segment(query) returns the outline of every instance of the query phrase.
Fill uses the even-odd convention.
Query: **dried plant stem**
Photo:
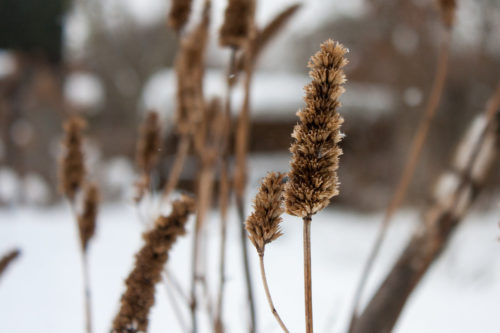
[[[313,333],[313,324],[312,301],[312,285],[311,262],[311,237],[310,233],[311,219],[310,215],[303,218],[303,236],[304,258],[304,281],[305,303],[305,313],[306,329],[306,333]]]
[[[426,221],[414,233],[403,252],[356,322],[353,332],[358,333],[374,333],[391,332],[410,295],[428,270],[446,246],[453,232],[457,227],[471,205],[478,196],[492,163],[498,155],[498,132],[499,120],[494,117],[500,107],[500,84],[490,102],[485,117],[485,125],[474,142],[474,135],[466,136],[460,148],[469,147],[465,162],[459,155],[451,169],[456,172],[457,182],[453,189],[445,196],[438,197],[426,216]]]
[[[181,327],[183,332],[189,332],[187,324],[184,319],[177,300],[174,294],[171,289],[172,286],[173,287],[171,281],[168,277],[168,273],[164,272],[164,285],[166,293],[172,307],[173,311],[174,314],[177,319],[178,322]]]
[[[236,198],[236,204],[239,218],[240,236],[245,276],[247,287],[247,295],[249,303],[250,318],[251,320],[250,332],[255,332],[256,322],[255,304],[253,297],[252,285],[247,246],[248,241],[244,225],[246,218],[244,206],[245,200],[246,175],[247,171],[246,159],[248,148],[249,124],[249,113],[250,91],[253,68],[253,61],[249,55],[246,60],[245,70],[244,93],[244,99],[242,109],[238,119],[237,131],[235,141],[236,139],[236,159],[234,183]]]
[[[21,252],[19,249],[15,249],[10,251],[2,257],[0,259],[0,277],[2,276],[5,271],[10,265],[14,260],[20,256]]]
[[[168,179],[164,189],[163,196],[163,200],[166,201],[171,193],[177,185],[189,150],[191,140],[189,135],[182,135],[179,140],[175,157],[174,162],[170,171]]]
[[[91,297],[90,278],[89,273],[88,256],[86,251],[82,253],[82,274],[84,290],[85,313],[86,327],[86,333],[92,333],[92,310]]]
[[[419,124],[408,155],[404,169],[392,198],[386,210],[382,223],[379,228],[377,234],[374,244],[362,272],[360,281],[355,292],[353,311],[350,324],[349,332],[353,332],[356,319],[359,315],[360,300],[369,277],[373,268],[374,263],[379,254],[381,246],[384,240],[393,215],[400,206],[406,195],[408,187],[413,177],[417,163],[427,137],[428,132],[433,120],[441,98],[448,69],[449,48],[451,37],[451,31],[446,29],[439,54],[437,68],[432,88],[427,106]]]
[[[222,144],[222,157],[220,174],[219,191],[220,223],[220,227],[219,278],[219,283],[217,300],[215,318],[215,325],[214,329],[216,333],[224,333],[222,318],[224,295],[226,252],[227,226],[227,210],[229,202],[230,192],[229,167],[229,148],[231,117],[231,98],[235,79],[236,49],[231,47],[228,74],[226,80],[226,93],[224,107],[224,120]]]
[[[259,254],[260,268],[262,281],[264,286],[266,297],[270,307],[272,313],[278,322],[283,331],[288,333],[289,331],[276,310],[271,297],[268,285],[265,271],[264,260],[264,253],[260,253],[262,254]]]

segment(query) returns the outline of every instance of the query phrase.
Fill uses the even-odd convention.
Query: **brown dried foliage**
[[[255,0],[229,0],[229,2],[225,12],[224,22],[220,30],[220,37],[219,41],[222,46],[227,46],[235,48],[243,48],[248,40],[253,29],[253,20],[255,8]]]
[[[311,57],[308,66],[311,70],[309,74],[313,81],[305,87],[306,95],[304,99],[306,103],[306,108],[301,110],[297,114],[301,122],[295,126],[292,136],[294,140],[290,150],[293,154],[288,182],[285,188],[285,198],[287,213],[301,217],[311,216],[328,205],[331,198],[338,194],[338,181],[336,172],[340,155],[342,151],[338,144],[342,137],[340,130],[343,119],[336,110],[340,107],[339,97],[344,91],[342,85],[346,79],[342,69],[348,62],[344,56],[348,50],[339,43],[329,40],[321,44],[321,50]]]
[[[186,233],[185,226],[189,215],[194,212],[195,206],[194,200],[189,197],[185,196],[181,199],[174,202],[172,212],[168,217],[160,216],[155,222],[154,228],[143,235],[145,243],[141,250],[136,255],[135,267],[126,280],[126,284],[127,288],[121,299],[121,306],[119,312],[115,318],[113,324],[113,333],[146,332],[148,327],[148,317],[150,309],[154,303],[155,284],[161,280],[161,276],[164,266],[168,259],[168,253],[171,248],[177,239],[177,237]]]
[[[438,4],[440,8],[441,14],[441,18],[444,25],[449,28],[453,25],[455,18],[456,4],[456,0],[438,0]]]
[[[61,193],[62,193],[71,200],[73,200],[77,191],[81,188],[84,180],[85,174],[84,156],[82,148],[83,137],[82,132],[86,125],[85,121],[81,118],[77,116],[71,116],[64,125],[65,137],[64,135],[63,143],[65,152],[60,162],[60,170],[59,174],[60,188]]]
[[[171,3],[171,8],[168,16],[167,23],[169,27],[177,31],[181,30],[185,25],[188,21],[191,10],[192,0],[173,0]]]
[[[9,252],[0,259],[0,276],[4,273],[7,268],[20,254],[21,253],[19,249],[14,249]]]
[[[192,134],[201,121],[203,109],[203,93],[202,84],[204,69],[204,57],[206,45],[208,37],[208,31],[210,20],[210,2],[206,1],[201,22],[188,36],[181,41],[180,48],[176,59],[177,87],[177,105],[176,116],[177,130],[179,134]]]
[[[283,194],[285,186],[285,180],[286,174],[270,172],[262,181],[259,191],[254,200],[254,212],[248,218],[245,224],[247,230],[249,234],[249,238],[256,248],[259,254],[264,254],[265,245],[276,239],[282,235],[280,228],[280,224],[282,220],[281,216],[284,212],[283,201]]]
[[[138,141],[136,153],[136,161],[138,169],[144,173],[149,174],[156,164],[158,160],[161,147],[161,127],[159,121],[159,117],[157,112],[153,111],[148,113],[143,123],[140,128],[139,140]]]
[[[86,187],[85,191],[85,195],[83,201],[83,206],[82,213],[78,217],[78,222],[79,232],[82,249],[84,252],[87,250],[88,242],[93,236],[95,232],[96,224],[96,220],[98,212],[99,198],[99,192],[98,188],[96,184],[91,184]]]

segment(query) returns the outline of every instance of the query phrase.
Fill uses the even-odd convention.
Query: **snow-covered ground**
[[[75,225],[67,206],[61,205],[50,209],[20,207],[0,210],[0,254],[17,245],[22,249],[22,257],[11,266],[0,281],[0,318],[3,332],[84,332],[80,258]],[[425,278],[410,300],[396,328],[395,332],[498,332],[500,328],[498,313],[500,302],[500,244],[497,240],[498,232],[496,211],[485,214],[473,213],[454,236],[449,248]],[[381,214],[362,214],[336,209],[334,204],[332,209],[319,213],[313,220],[312,232],[313,294],[316,332],[341,332],[346,322],[355,283],[373,239]],[[132,205],[122,204],[107,204],[102,208],[96,237],[90,246],[90,262],[95,332],[108,332],[124,287],[123,282],[133,264],[133,255],[141,245],[140,235],[143,228]],[[297,218],[286,216],[283,224],[284,236],[266,248],[266,263],[270,287],[278,310],[293,333],[303,331],[303,301],[301,223]],[[231,210],[228,246],[227,288],[224,317],[228,332],[244,332],[246,316],[235,212]],[[397,215],[370,286],[372,290],[401,249],[418,219],[418,215],[408,210]],[[156,303],[151,314],[150,332],[182,332],[166,295],[164,285],[158,285]],[[191,238],[187,236],[179,241],[174,248],[168,268],[187,291],[190,265]],[[258,309],[259,332],[281,332],[267,307],[258,273],[257,255],[252,247],[250,251]],[[213,299],[217,277],[218,223],[217,215],[213,213],[207,225],[209,237],[207,256],[211,274],[209,279]],[[184,321],[189,322],[188,311],[184,308]],[[210,332],[206,322],[201,332]]]

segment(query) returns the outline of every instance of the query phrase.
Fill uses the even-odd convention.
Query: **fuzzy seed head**
[[[149,174],[156,164],[158,160],[161,147],[161,127],[159,121],[159,117],[157,112],[149,112],[140,128],[139,138],[136,153],[136,161],[138,169],[144,173]]]
[[[453,25],[455,19],[456,5],[456,0],[438,0],[438,4],[440,8],[441,16],[442,21],[445,26],[449,28]]]
[[[255,8],[255,0],[229,0],[229,2],[225,12],[224,22],[220,30],[220,42],[221,46],[227,46],[235,48],[243,48],[249,38],[253,28],[253,20]]]
[[[245,224],[247,232],[249,233],[249,238],[257,250],[259,254],[264,254],[265,245],[276,239],[282,235],[280,228],[280,224],[282,220],[281,216],[284,212],[283,201],[283,196],[286,174],[270,172],[262,181],[259,191],[254,200],[254,212],[248,218]]]
[[[143,237],[145,244],[136,255],[135,266],[126,280],[126,284],[127,288],[121,299],[121,307],[113,322],[113,333],[147,332],[149,312],[154,303],[155,285],[161,280],[161,276],[164,266],[168,259],[168,253],[178,236],[186,234],[185,225],[190,214],[194,212],[195,206],[194,200],[190,197],[184,196],[182,199],[174,202],[172,212],[168,217],[160,216],[155,222],[153,229],[145,233]]]
[[[297,113],[300,121],[294,128],[292,135],[294,140],[290,149],[292,153],[291,170],[288,183],[285,187],[285,197],[286,209],[289,214],[301,217],[311,216],[326,207],[332,197],[338,194],[338,182],[337,173],[339,157],[342,153],[339,143],[343,137],[339,129],[344,120],[337,111],[340,105],[339,98],[344,91],[342,85],[346,80],[342,69],[348,62],[344,56],[348,51],[342,45],[331,40],[328,40],[321,45],[321,50],[311,57],[308,65],[312,82],[305,87],[305,97],[306,107]]]
[[[85,121],[81,118],[77,116],[72,116],[64,125],[64,131],[65,133],[63,141],[64,153],[60,162],[59,179],[60,183],[59,186],[61,193],[71,200],[74,200],[76,193],[82,186],[84,180],[85,174],[84,156],[82,147],[83,143],[83,139],[82,132],[86,125]]]
[[[185,25],[188,21],[191,10],[192,0],[173,0],[171,4],[171,8],[168,16],[167,23],[169,27],[177,31],[181,30]]]
[[[99,192],[98,188],[96,184],[91,184],[86,186],[83,202],[83,208],[82,212],[78,217],[79,234],[83,251],[87,250],[89,240],[92,238],[95,232],[97,215],[98,211],[99,197]]]

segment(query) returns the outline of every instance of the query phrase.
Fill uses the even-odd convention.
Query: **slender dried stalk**
[[[21,253],[19,249],[15,249],[10,251],[0,259],[0,278],[6,270],[9,265],[16,259],[20,256]]]
[[[327,206],[333,196],[338,195],[338,182],[336,170],[338,169],[339,157],[342,153],[339,144],[342,137],[340,130],[343,119],[337,110],[340,105],[339,98],[344,91],[342,85],[345,81],[343,68],[348,62],[344,56],[348,52],[342,45],[331,40],[321,43],[321,50],[311,57],[308,65],[312,82],[305,87],[306,95],[304,99],[307,107],[297,113],[300,123],[295,126],[292,136],[294,140],[290,149],[292,153],[291,171],[285,189],[285,197],[286,209],[289,214],[303,218],[304,270],[305,296],[306,333],[313,333],[311,271],[311,247],[310,232],[311,216]]]
[[[307,216],[303,218],[303,237],[304,259],[304,282],[305,308],[306,328],[306,332],[311,333],[313,332],[313,320],[312,297],[312,283],[311,260],[311,240],[310,231],[311,221],[311,217]]]
[[[213,99],[208,105],[207,109],[204,114],[204,119],[201,127],[198,133],[195,137],[195,146],[197,146],[198,154],[201,161],[201,168],[198,175],[198,189],[197,216],[193,241],[192,264],[191,295],[191,306],[193,327],[196,327],[196,311],[197,305],[196,298],[196,286],[198,281],[205,282],[204,272],[200,272],[199,267],[201,259],[200,247],[201,237],[206,215],[211,205],[213,191],[215,172],[215,167],[220,149],[222,137],[221,135],[224,125],[219,99]]]
[[[179,236],[185,234],[185,225],[190,214],[194,212],[195,206],[194,200],[185,196],[182,199],[174,202],[171,214],[167,217],[161,216],[156,220],[154,228],[143,235],[145,244],[137,254],[134,268],[126,280],[126,284],[127,288],[121,299],[121,307],[113,322],[113,333],[127,333],[132,332],[147,331],[148,325],[148,317],[150,309],[154,303],[155,284],[161,280],[161,273],[165,264],[168,259],[169,251]]]
[[[264,253],[260,254],[259,255],[259,259],[260,267],[262,282],[264,286],[266,297],[272,313],[276,319],[278,323],[283,330],[284,332],[288,333],[289,331],[279,315],[273,303],[271,295],[269,289],[266,276],[264,264]]]
[[[375,333],[390,332],[394,326],[408,298],[430,267],[436,260],[445,247],[453,232],[459,224],[478,195],[495,158],[498,154],[500,113],[497,111],[500,107],[500,85],[499,85],[484,117],[474,124],[459,146],[454,163],[448,172],[444,173],[443,178],[453,179],[455,184],[445,192],[435,195],[434,202],[426,214],[425,222],[414,233],[410,241],[398,260],[361,315],[357,320],[352,332],[359,333]]]
[[[166,274],[165,272],[163,282],[164,280],[164,285],[166,293],[172,307],[174,314],[176,317],[183,332],[189,332],[187,323],[184,319],[178,303],[176,298],[171,289],[171,286],[167,283],[170,281],[167,276],[167,272]]]
[[[436,113],[442,94],[448,70],[448,64],[449,48],[451,36],[451,31],[446,29],[438,58],[438,62],[433,84],[428,103],[425,110],[413,139],[406,163],[395,191],[387,208],[382,222],[377,233],[376,239],[362,272],[360,281],[355,292],[354,305],[349,332],[352,332],[352,328],[360,311],[360,302],[367,280],[371,273],[375,261],[379,254],[381,246],[384,240],[393,215],[400,206],[405,197],[416,168],[417,163],[425,143],[430,128]]]
[[[78,223],[80,240],[82,252],[82,269],[84,289],[85,308],[86,330],[88,333],[92,333],[92,307],[88,257],[88,244],[90,239],[94,236],[96,225],[96,221],[98,210],[99,194],[97,185],[91,184],[86,186],[83,202],[83,208],[82,213],[78,215],[77,219]]]
[[[284,211],[283,204],[283,197],[285,174],[275,173],[269,173],[262,182],[258,193],[254,201],[254,211],[247,219],[245,225],[249,238],[256,249],[259,256],[261,275],[267,299],[272,313],[284,331],[289,332],[275,308],[272,300],[267,282],[264,264],[264,258],[265,246],[282,235],[280,228],[280,224],[282,220],[281,216]]]
[[[226,251],[227,219],[227,209],[229,204],[230,192],[229,165],[229,145],[231,134],[231,98],[235,74],[235,64],[236,50],[233,48],[231,52],[228,72],[226,80],[226,93],[224,107],[224,116],[221,141],[221,148],[222,156],[219,187],[220,232],[219,273],[219,284],[216,310],[215,325],[214,329],[216,333],[223,333],[224,331],[222,319],[224,295]]]
[[[176,121],[177,131],[180,137],[173,166],[169,174],[168,180],[163,192],[163,198],[165,202],[177,184],[194,135],[198,129],[202,120],[204,106],[203,95],[204,58],[208,34],[210,19],[210,1],[206,0],[203,7],[202,19],[198,26],[185,38],[181,40],[179,51],[176,58],[177,90]]]

